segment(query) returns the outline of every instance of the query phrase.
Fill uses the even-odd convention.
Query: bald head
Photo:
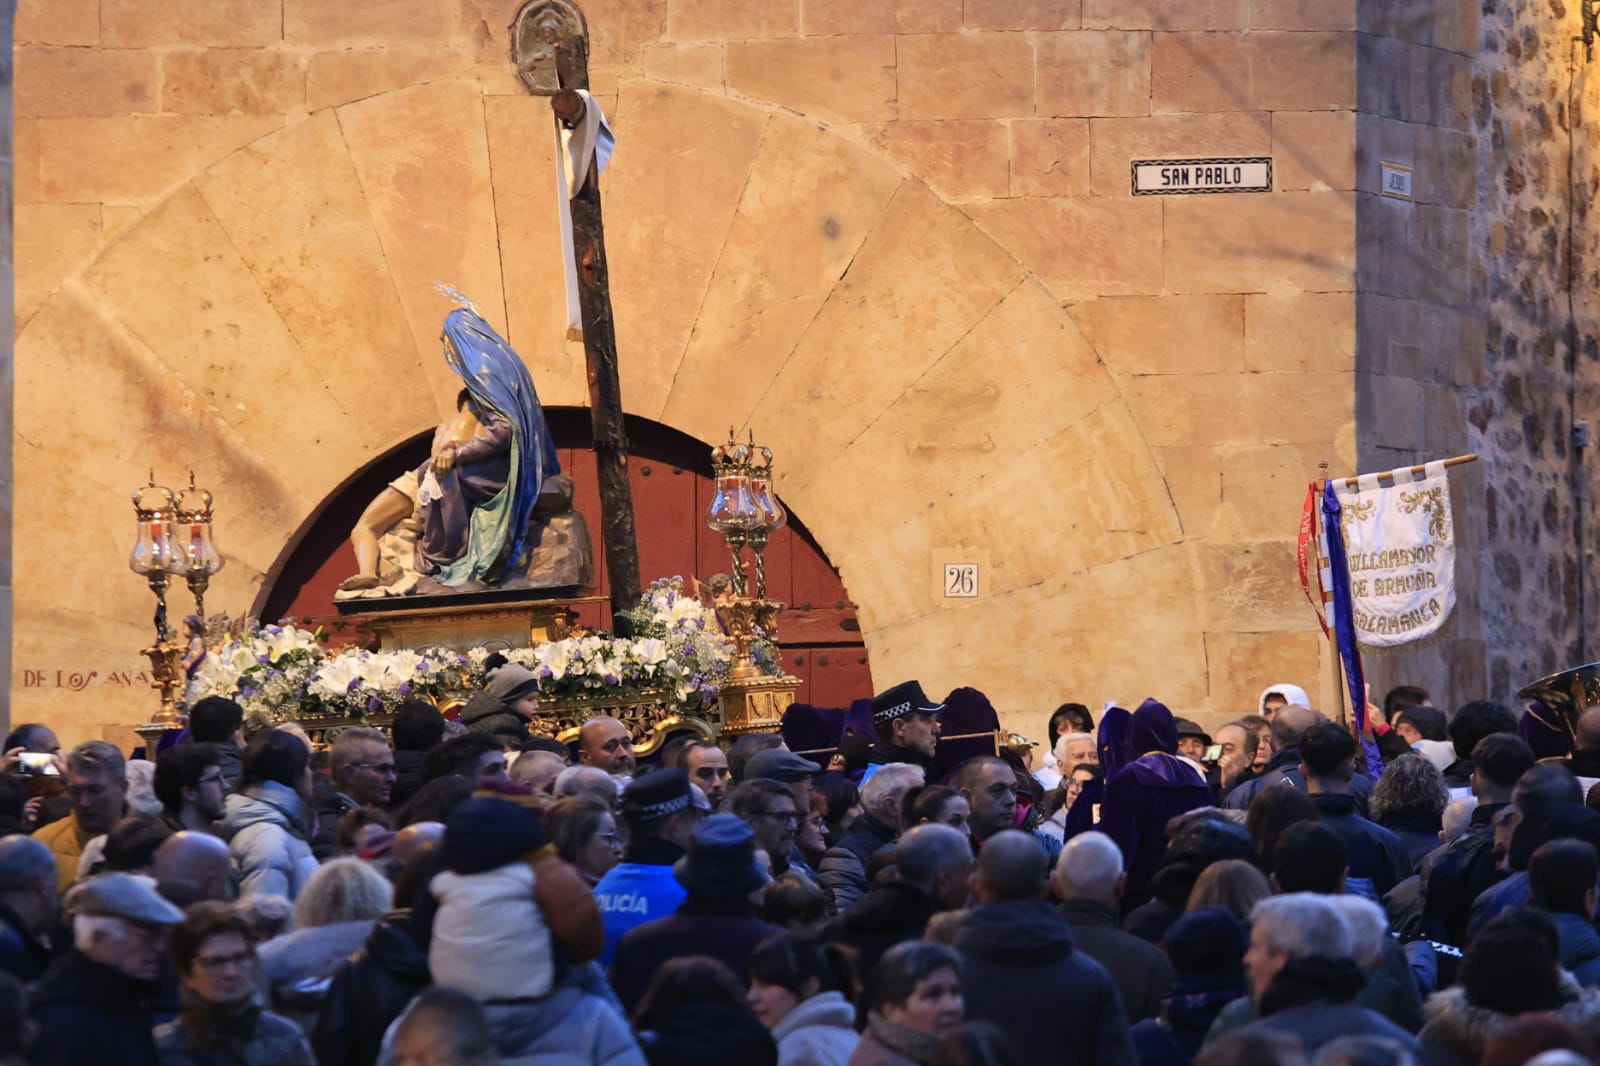
[[[1054,879],[1058,894],[1065,900],[1075,899],[1115,904],[1120,899],[1125,881],[1122,854],[1115,842],[1100,832],[1090,831],[1074,836],[1064,847],[1056,865]]]
[[[978,862],[976,891],[983,902],[1005,902],[1040,898],[1045,892],[1046,859],[1043,848],[1030,836],[1015,830],[1005,830],[988,838],[984,844]]]
[[[425,821],[411,824],[399,830],[392,841],[390,853],[392,859],[403,867],[425,844],[442,840],[445,828],[443,823],[432,821]]]
[[[203,832],[183,831],[172,835],[156,850],[151,871],[161,895],[178,907],[184,908],[201,901],[231,902],[236,896],[233,867],[227,845],[219,838]]]
[[[581,764],[598,768],[610,774],[631,775],[636,765],[631,736],[626,725],[613,717],[598,717],[584,721],[579,731],[578,759]]]
[[[1302,705],[1290,704],[1280,709],[1273,717],[1271,723],[1271,731],[1275,746],[1279,749],[1298,746],[1303,735],[1310,727],[1323,719],[1320,714]]]
[[[605,770],[587,766],[570,766],[560,771],[553,785],[553,794],[557,799],[573,795],[590,795],[610,807],[615,806],[618,796],[617,783]]]
[[[1575,747],[1579,750],[1600,750],[1600,706],[1590,706],[1583,711],[1578,720],[1575,739]]]

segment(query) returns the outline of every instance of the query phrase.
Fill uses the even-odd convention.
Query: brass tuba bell
[[[1600,663],[1593,663],[1566,670],[1540,679],[1522,688],[1517,694],[1520,699],[1539,700],[1552,714],[1557,723],[1571,741],[1575,741],[1578,719],[1587,707],[1600,704]]]

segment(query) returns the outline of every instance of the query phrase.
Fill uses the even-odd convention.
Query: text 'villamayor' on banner
[[[1465,455],[1389,471],[1338,479],[1321,478],[1308,487],[1299,530],[1298,555],[1300,581],[1334,647],[1336,679],[1342,665],[1341,704],[1347,693],[1361,734],[1367,733],[1366,696],[1360,648],[1390,648],[1426,639],[1441,630],[1455,607],[1455,544],[1447,468],[1476,461],[1477,455]],[[1316,568],[1311,565],[1311,544],[1316,543]]]

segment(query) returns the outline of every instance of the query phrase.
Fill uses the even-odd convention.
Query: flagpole
[[[1338,702],[1340,724],[1348,730],[1349,726],[1347,702],[1345,696],[1345,687],[1338,644],[1336,627],[1330,625],[1325,628],[1329,643],[1330,659],[1334,688]],[[1326,520],[1321,512],[1323,497],[1327,485],[1330,462],[1322,459],[1319,463],[1319,476],[1316,483],[1316,506],[1319,523]],[[1319,570],[1326,561],[1322,556],[1321,546],[1323,538],[1318,537]]]

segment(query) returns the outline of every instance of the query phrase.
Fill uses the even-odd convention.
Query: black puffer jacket
[[[881,848],[895,843],[895,830],[868,814],[862,814],[835,845],[827,850],[817,868],[818,877],[835,913],[842,913],[868,893],[867,868],[873,855]]]
[[[156,981],[139,981],[108,965],[98,963],[74,949],[58,960],[41,981],[33,999],[32,1017],[37,1027],[27,1061],[37,1066],[79,1066],[116,1063],[120,1066],[157,1066],[158,1061],[152,1034],[151,1003],[159,990]]]
[[[385,915],[374,927],[362,948],[345,960],[334,974],[315,1027],[312,1043],[320,1066],[367,1066],[376,1061],[386,1029],[403,1010],[410,1000],[431,983],[425,944],[419,946],[413,937],[410,910],[398,910]]]
[[[884,953],[897,944],[922,938],[929,921],[941,908],[939,902],[918,888],[902,882],[893,882],[874,889],[843,914],[827,923],[822,930],[822,939],[850,947],[856,952],[857,971],[865,980]]]
[[[1420,868],[1420,889],[1423,931],[1428,938],[1459,946],[1465,945],[1467,927],[1473,901],[1500,877],[1493,855],[1493,817],[1508,804],[1490,804],[1477,807],[1472,813],[1468,829],[1462,836],[1426,857]]]

